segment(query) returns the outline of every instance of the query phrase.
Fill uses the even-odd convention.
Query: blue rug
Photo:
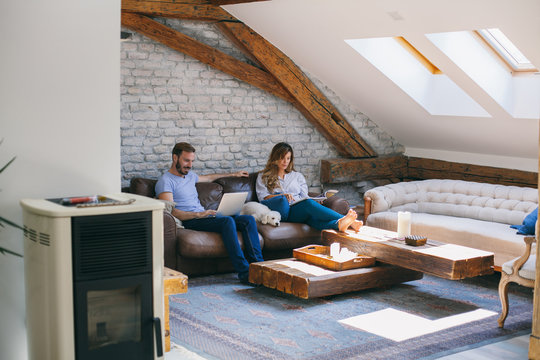
[[[388,287],[361,291],[317,299],[305,300],[262,287],[255,288],[241,285],[233,274],[188,279],[188,293],[170,296],[170,320],[172,341],[211,359],[251,360],[258,359],[430,359],[528,332],[531,328],[532,316],[532,290],[511,283],[509,292],[510,312],[503,330],[497,327],[500,305],[497,290],[499,274],[458,281],[450,281],[427,275],[423,279]],[[389,309],[395,314],[403,314],[434,324],[460,314],[482,312],[488,317],[466,323],[462,322],[435,332],[417,336],[411,335],[415,329],[410,324],[400,333],[414,337],[404,340],[397,340],[337,321],[363,315],[383,313]],[[376,320],[369,325],[389,325],[390,330],[403,325],[387,319],[385,324],[378,324]]]

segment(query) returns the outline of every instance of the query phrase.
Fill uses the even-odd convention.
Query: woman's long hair
[[[277,162],[284,158],[289,151],[291,155],[291,160],[288,166],[285,171],[285,173],[290,173],[291,171],[295,171],[294,166],[294,153],[292,147],[288,144],[284,142],[280,142],[273,147],[268,159],[267,163],[265,167],[262,171],[262,179],[263,183],[267,186],[269,192],[273,193],[276,188],[280,188],[279,180],[278,175],[278,169]]]

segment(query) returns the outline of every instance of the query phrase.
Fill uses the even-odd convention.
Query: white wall
[[[22,224],[22,213],[18,203],[20,198],[41,198],[88,194],[120,192],[119,65],[120,0],[51,0],[47,1],[0,1],[0,136],[4,141],[0,148],[0,167],[15,155],[16,161],[0,175],[0,215]],[[0,359],[27,359],[25,326],[23,262],[20,258],[0,254]],[[9,228],[0,229],[0,245],[22,253],[22,233]]]

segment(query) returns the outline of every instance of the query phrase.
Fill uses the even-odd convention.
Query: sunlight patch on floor
[[[398,342],[450,328],[486,318],[498,314],[494,312],[482,309],[478,309],[473,311],[447,317],[435,320],[426,319],[422,317],[391,308],[382,310],[341,320],[337,322]]]

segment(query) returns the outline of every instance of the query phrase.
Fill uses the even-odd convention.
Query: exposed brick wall
[[[127,186],[131,178],[136,176],[156,178],[169,168],[171,161],[171,149],[176,142],[187,141],[196,147],[198,157],[193,170],[200,174],[230,172],[239,170],[258,171],[263,168],[273,144],[282,141],[290,143],[295,151],[296,169],[305,175],[311,191],[335,188],[354,205],[361,203],[361,198],[354,184],[320,184],[320,159],[340,157],[334,147],[291,104],[266,92],[219,71],[186,55],[174,51],[137,33],[129,40],[121,43],[121,93],[122,185]],[[376,126],[371,120],[341,99],[317,79],[310,77],[315,84],[379,155],[403,152],[403,147]],[[210,23],[173,20],[161,20],[169,26],[241,60],[252,63]]]

